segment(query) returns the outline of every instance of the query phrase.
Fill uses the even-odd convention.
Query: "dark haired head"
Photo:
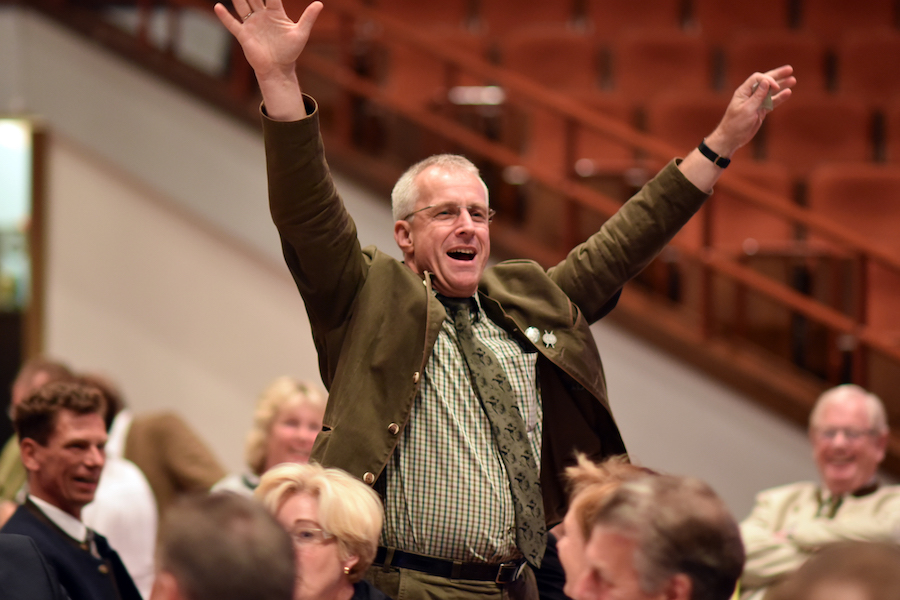
[[[104,416],[106,409],[106,402],[101,392],[95,387],[75,381],[59,381],[49,383],[39,388],[13,408],[13,424],[20,440],[27,438],[32,439],[42,446],[46,445],[55,428],[58,414],[63,410],[68,410],[78,415],[98,413]]]

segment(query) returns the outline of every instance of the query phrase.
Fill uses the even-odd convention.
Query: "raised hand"
[[[296,23],[287,16],[281,0],[233,0],[234,8],[239,18],[234,17],[222,3],[217,3],[214,8],[217,17],[241,45],[247,59],[256,74],[269,116],[279,120],[292,120],[306,116],[296,74],[296,62],[305,47],[314,23],[323,6],[321,2],[313,2],[309,5]]]
[[[722,157],[730,158],[735,151],[750,141],[759,129],[767,114],[788,100],[792,93],[791,89],[796,83],[791,66],[786,65],[767,72],[753,74],[735,91],[722,119],[715,129],[704,141],[712,151]],[[681,163],[678,167],[687,179],[700,189],[710,192],[724,170],[702,155],[698,150],[694,149]],[[772,91],[772,110],[764,106],[766,97]]]
[[[792,93],[791,89],[796,83],[791,66],[786,65],[767,72],[753,74],[735,91],[723,117],[716,129],[707,139],[707,144],[722,156],[731,156],[736,150],[750,141],[758,131],[763,121],[770,110],[764,107],[764,100],[771,89],[772,93],[772,111],[789,99]]]

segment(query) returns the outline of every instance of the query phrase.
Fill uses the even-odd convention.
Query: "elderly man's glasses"
[[[408,214],[403,220],[409,220],[415,215],[419,213],[424,213],[424,216],[434,221],[451,223],[456,221],[465,209],[473,222],[477,225],[486,225],[490,224],[495,214],[494,210],[482,205],[475,204],[466,206],[452,203],[445,203],[423,207]]]
[[[833,427],[829,428],[816,429],[815,433],[818,438],[831,442],[835,440],[839,434],[843,434],[844,438],[848,441],[855,442],[863,439],[864,437],[874,435],[875,431],[872,429],[858,429],[846,427]]]
[[[300,527],[293,530],[291,533],[294,543],[299,546],[306,546],[322,544],[328,540],[334,538],[334,535],[320,528],[306,527]]]

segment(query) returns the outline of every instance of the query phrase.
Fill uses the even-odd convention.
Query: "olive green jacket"
[[[281,237],[285,259],[306,305],[319,358],[320,373],[330,394],[322,431],[313,449],[313,459],[327,466],[338,466],[371,485],[380,476],[407,422],[418,386],[446,313],[432,292],[429,274],[421,275],[373,247],[360,248],[354,223],[335,190],[324,155],[315,103],[306,97],[309,118],[284,124],[263,117],[271,213]],[[589,325],[601,317],[604,305],[625,283],[643,269],[708,197],[686,180],[672,163],[587,241],[574,249],[563,262],[548,270],[528,260],[507,261],[486,269],[479,287],[480,300],[489,317],[521,343],[536,348],[544,416],[541,480],[548,525],[562,519],[566,505],[562,474],[577,449],[595,458],[626,452],[608,404],[603,368]],[[531,343],[523,333],[530,327],[555,334],[555,347]]]

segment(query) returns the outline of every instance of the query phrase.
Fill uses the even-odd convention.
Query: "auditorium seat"
[[[374,0],[373,7],[386,13],[412,26],[441,27],[464,27],[470,19],[468,0],[442,0],[438,2],[431,2],[419,0]]]
[[[897,231],[900,220],[900,166],[892,165],[860,164],[849,163],[821,166],[811,173],[808,183],[808,206],[819,214],[827,216],[895,256],[900,256],[900,236]],[[869,260],[867,272],[868,284],[867,322],[874,327],[889,328],[895,332],[900,331],[900,273]],[[813,233],[811,239],[820,239],[829,244],[833,243],[829,238]]]
[[[761,246],[786,243],[793,238],[794,227],[791,221],[773,212],[746,201],[738,194],[717,185],[707,205],[679,233],[675,239],[691,247],[702,246],[704,213],[711,211],[711,243],[713,247],[739,253],[753,253]],[[741,158],[732,163],[723,174],[720,183],[732,180],[739,180],[750,183],[776,195],[786,205],[791,203],[793,185],[788,169],[781,164],[768,162],[757,162]]]
[[[575,170],[579,175],[586,176],[607,175],[621,173],[635,165],[635,152],[634,148],[595,130],[585,128],[579,131],[576,143]],[[606,92],[594,92],[576,96],[584,105],[599,113],[612,118],[632,128],[635,123],[635,106],[623,96]]]
[[[383,91],[399,102],[411,105],[420,106],[443,103],[446,99],[450,87],[456,85],[481,85],[485,84],[448,65],[433,55],[414,46],[406,44],[392,44],[387,49],[387,64],[381,84]],[[466,51],[480,58],[485,58],[487,43],[483,37],[460,29],[440,28],[431,30],[429,34],[432,40],[441,42],[442,46]]]
[[[887,162],[900,165],[900,97],[896,97],[886,105],[884,112],[884,137],[885,159]]]
[[[766,71],[787,64],[793,65],[798,80],[796,91],[817,92],[825,90],[826,86],[825,68],[826,64],[826,52],[823,43],[815,36],[809,33],[782,29],[746,32],[737,32],[732,39],[724,44],[726,78],[726,89],[733,90],[755,71]]]
[[[684,156],[712,131],[720,121],[731,98],[730,94],[722,94],[711,91],[675,91],[663,93],[645,103],[644,118],[644,128],[646,132],[675,146],[680,156]],[[734,157],[735,161],[748,160],[753,156],[749,146],[738,150]],[[654,165],[651,170],[661,167],[665,163]]]
[[[737,34],[750,31],[787,29],[790,23],[789,6],[791,0],[757,0],[753,2],[724,2],[720,0],[691,0],[692,12],[690,25],[698,30],[703,37],[719,47]]]
[[[559,175],[570,176],[576,173],[584,176],[617,174],[634,165],[634,151],[632,147],[594,130],[568,124],[563,116],[548,109],[518,102],[515,95],[510,95],[509,102],[516,112],[517,131],[507,133],[507,140],[522,153],[526,163],[546,168]],[[585,107],[632,127],[634,119],[634,108],[624,97],[595,91],[566,94],[572,99],[576,100]]]
[[[492,36],[504,35],[514,30],[538,26],[559,25],[574,25],[575,8],[573,0],[561,0],[545,2],[523,2],[519,0],[477,0],[476,17],[476,22],[481,29]]]
[[[767,160],[781,162],[791,169],[794,176],[801,179],[807,176],[814,167],[826,162],[863,162],[873,160],[874,148],[872,137],[872,115],[865,102],[856,97],[825,94],[797,94],[768,116],[764,125],[764,155]]]
[[[895,29],[879,28],[872,30],[854,30],[843,36],[837,49],[837,87],[841,92],[859,95],[872,105],[883,108],[891,98],[900,97],[900,31]]]
[[[638,2],[631,0],[585,0],[585,16],[589,29],[598,40],[610,41],[627,29],[652,27],[677,29],[681,28],[683,19],[681,0],[645,0]]]
[[[709,44],[699,36],[671,29],[643,28],[625,31],[615,40],[611,49],[611,83],[614,90],[638,102],[646,102],[659,93],[674,90],[702,92],[712,88],[712,60]]]
[[[895,0],[858,0],[852,3],[845,0],[800,0],[800,28],[811,32],[830,45],[835,43],[845,31],[853,29],[885,27],[895,26]]]
[[[564,27],[548,27],[550,26],[517,31],[503,37],[498,44],[499,65],[528,77],[552,90],[570,92],[574,91],[585,92],[599,88],[599,73],[597,52],[593,39]]]

